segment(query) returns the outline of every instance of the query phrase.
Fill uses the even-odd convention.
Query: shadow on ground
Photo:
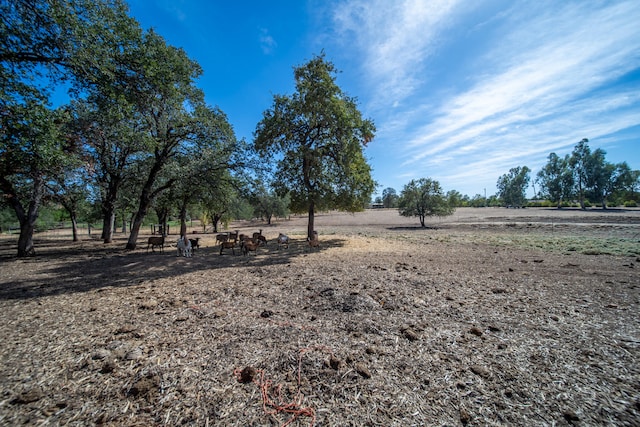
[[[347,241],[337,238],[323,240],[319,248],[310,248],[305,240],[292,241],[289,248],[277,248],[275,242],[244,255],[237,246],[234,254],[227,248],[221,256],[219,246],[204,247],[195,250],[192,258],[178,257],[175,247],[169,246],[161,253],[158,249],[146,251],[146,244],[133,251],[125,250],[125,240],[106,245],[98,241],[71,242],[56,240],[39,240],[36,246],[38,250],[36,257],[20,258],[8,254],[15,246],[14,242],[3,241],[0,245],[0,265],[4,275],[0,280],[0,299],[31,299],[66,293],[85,292],[107,287],[119,287],[136,285],[144,282],[190,274],[196,272],[206,273],[215,281],[216,274],[228,274],[228,272],[218,273],[218,270],[290,263],[296,257],[312,256],[316,253],[325,251],[330,248],[344,246]]]

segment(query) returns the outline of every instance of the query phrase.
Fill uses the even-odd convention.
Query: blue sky
[[[207,102],[224,110],[238,137],[250,141],[263,112],[272,105],[273,94],[290,94],[294,91],[293,67],[301,65],[323,50],[340,71],[336,82],[346,93],[357,98],[361,112],[377,124],[377,136],[365,150],[381,193],[388,186],[399,192],[412,179],[428,177],[439,181],[445,191],[454,190],[470,196],[496,193],[496,181],[511,168],[525,165],[532,169],[532,177],[546,164],[548,153],[569,154],[577,142],[588,137],[591,149],[603,148],[608,162],[626,162],[634,169],[640,169],[640,1],[586,1],[352,0],[264,1],[130,0],[131,13],[145,29],[152,27],[171,44],[183,48],[205,71],[198,84],[205,91]]]

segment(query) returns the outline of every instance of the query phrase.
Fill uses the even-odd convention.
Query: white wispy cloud
[[[277,43],[274,38],[270,35],[268,30],[264,28],[259,28],[259,40],[260,46],[264,54],[270,54],[274,51],[277,46]]]
[[[377,93],[376,100],[381,105],[398,105],[421,85],[423,78],[419,72],[437,46],[437,33],[448,24],[448,18],[458,2],[451,0],[423,1],[419,0],[392,1],[380,0],[360,0],[341,4],[335,9],[333,17],[336,30],[350,44],[355,42],[355,48],[362,52],[363,66]]]
[[[362,56],[362,65],[371,91],[380,131],[378,137],[402,152],[403,176],[423,176],[426,171],[431,171],[450,184],[465,183],[480,176],[493,176],[493,182],[510,168],[535,159],[541,163],[529,167],[541,166],[550,151],[568,152],[582,137],[597,138],[640,124],[637,112],[640,104],[637,88],[623,87],[608,88],[624,75],[640,68],[640,33],[637,22],[640,6],[636,1],[604,2],[529,3],[507,4],[507,8],[493,11],[489,19],[476,23],[466,6],[452,2],[404,1],[385,8],[385,2],[355,2],[346,3],[337,9],[334,19],[342,34],[351,34]],[[457,33],[482,33],[486,39],[479,54],[453,65],[461,80],[450,88],[433,93],[438,82],[429,73],[431,62],[446,56],[443,40],[455,38]]]
[[[631,70],[633,66],[627,60],[638,48],[627,43],[631,28],[619,19],[602,20],[587,16],[573,15],[571,22],[581,21],[588,29],[597,25],[608,34],[607,38],[588,36],[582,30],[569,32],[570,28],[565,28],[564,37],[560,37],[556,31],[545,35],[535,21],[525,29],[520,21],[513,23],[520,32],[511,45],[501,45],[498,54],[491,52],[486,56],[505,56],[495,74],[478,81],[474,87],[444,102],[438,112],[439,118],[419,129],[416,136],[409,142],[408,149],[429,144],[429,149],[422,151],[416,160],[464,142],[475,135],[506,126],[537,120],[552,113],[564,112],[579,97],[595,89],[607,79],[614,79]],[[530,51],[522,51],[518,40],[528,41],[535,34],[544,34],[536,38],[538,46]],[[556,22],[543,21],[553,28],[561,27],[561,23],[569,20],[566,16]],[[620,9],[618,18],[624,18],[624,11]],[[443,142],[432,144],[444,138]]]

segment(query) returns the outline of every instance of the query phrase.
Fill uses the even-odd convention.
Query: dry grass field
[[[229,229],[250,233],[262,229],[269,242],[254,254],[220,253],[213,234],[190,230],[202,245],[191,258],[177,257],[175,245],[163,253],[146,251],[146,234],[135,251],[125,251],[125,235],[108,245],[87,237],[73,244],[67,235],[52,231],[35,237],[37,257],[16,259],[16,235],[0,237],[0,425],[147,426],[484,426],[488,425],[549,426],[640,426],[640,210],[484,209],[460,209],[451,217],[429,220],[430,228],[422,229],[416,219],[400,217],[396,211],[374,210],[356,214],[327,213],[316,216],[321,246],[309,249],[304,239],[307,218],[282,219],[269,226],[258,223],[233,223]],[[281,231],[292,237],[291,247],[278,249],[274,239]]]

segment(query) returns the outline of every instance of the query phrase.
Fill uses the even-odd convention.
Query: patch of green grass
[[[526,235],[508,234],[508,235],[497,234],[482,235],[482,240],[484,243],[528,249],[534,249],[552,252],[576,252],[588,255],[611,255],[634,256],[640,254],[640,243],[638,239],[624,238],[611,238],[580,236],[555,236],[528,234]]]

